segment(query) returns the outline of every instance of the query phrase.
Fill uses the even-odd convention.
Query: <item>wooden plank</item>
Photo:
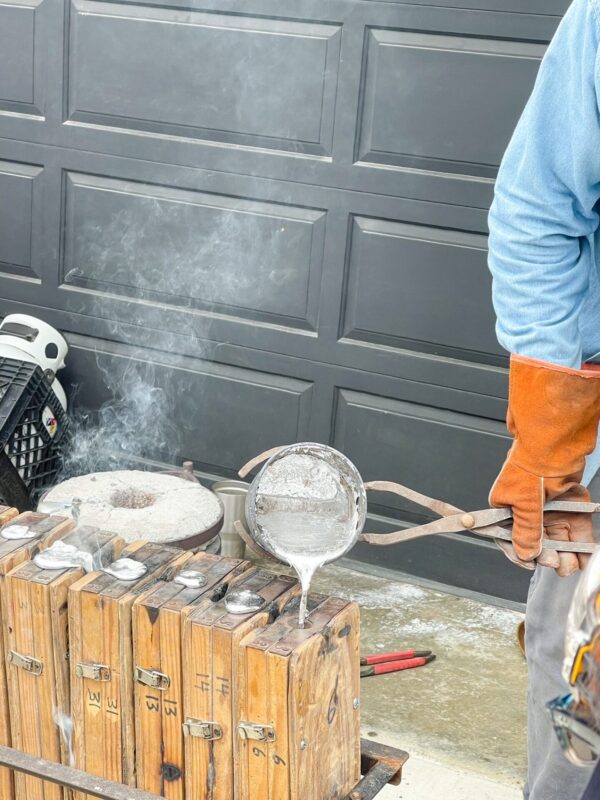
[[[73,766],[79,764],[81,769],[85,769],[85,742],[82,724],[76,726],[74,720],[84,721],[84,706],[83,681],[74,681],[69,673],[70,683],[70,699],[71,717],[73,721],[72,740],[72,756]],[[71,663],[76,659],[82,657],[83,650],[82,633],[82,592],[68,592],[67,599],[68,630],[69,640],[69,672]],[[84,795],[73,793],[73,800]]]
[[[9,709],[10,709],[8,677],[6,669],[7,637],[8,630],[5,591],[5,577],[10,571],[21,563],[29,559],[39,550],[66,534],[73,526],[73,521],[62,517],[51,517],[47,515],[30,512],[20,514],[15,510],[0,506],[0,535],[3,528],[13,525],[25,525],[33,529],[37,535],[27,540],[7,539],[0,536],[0,616],[2,620],[2,628],[0,660],[0,745],[10,745],[12,740]],[[0,797],[9,799],[14,798],[13,777],[6,769],[0,769]]]
[[[73,725],[75,766],[92,774],[100,774],[105,777],[105,750],[103,717],[106,704],[106,693],[104,684],[88,678],[76,676],[76,668],[77,664],[104,663],[103,641],[104,611],[102,598],[83,591],[79,600],[81,617],[79,621],[80,637],[71,641],[71,680],[72,694],[81,693],[81,716],[76,716],[73,708]],[[74,587],[82,582],[78,581],[69,588],[69,606]],[[88,800],[87,796],[76,794],[74,800]],[[79,643],[81,650],[74,649]]]
[[[289,684],[288,665],[286,659],[275,656],[271,653],[267,652],[262,654],[266,662],[267,684],[267,708],[266,723],[272,725],[277,735],[276,741],[267,744],[268,796],[272,798],[288,798],[290,794],[290,774],[289,770],[290,756],[290,749],[289,736],[279,733],[289,731]]]
[[[249,650],[247,660],[247,670],[251,680],[246,698],[245,716],[241,717],[241,721],[267,725],[272,723],[268,716],[269,703],[268,696],[270,690],[265,653],[255,650]],[[243,789],[242,796],[250,800],[266,800],[269,796],[268,744],[264,742],[249,741],[247,746],[248,766],[248,783]]]
[[[135,785],[135,740],[132,626],[132,606],[144,589],[162,578],[167,577],[190,556],[175,548],[163,547],[147,542],[137,542],[130,545],[123,551],[122,556],[138,561],[147,567],[147,573],[136,581],[122,581],[106,573],[92,573],[71,586],[69,592],[69,604],[80,613],[80,636],[73,639],[79,646],[78,652],[71,648],[71,678],[73,694],[84,691],[82,719],[74,719],[76,747],[75,752],[76,766],[101,777],[121,782],[131,786]],[[109,671],[109,680],[101,681],[77,675],[78,664],[87,667],[91,665],[104,665]],[[82,595],[77,603],[73,597]],[[76,800],[88,800],[82,797]]]
[[[60,762],[60,735],[54,720],[54,710],[56,706],[56,678],[54,669],[52,617],[50,611],[50,599],[48,587],[34,582],[29,583],[32,607],[34,645],[31,654],[43,664],[43,673],[35,678],[36,702],[29,710],[30,720],[35,720],[38,735],[37,750],[36,754],[49,761]],[[60,787],[38,781],[41,790],[40,795],[44,800],[62,800],[63,793]],[[29,800],[31,794],[20,798],[17,794],[17,800]],[[22,709],[24,717],[28,709]]]
[[[162,785],[161,765],[162,761],[162,738],[161,701],[160,692],[135,684],[134,689],[134,701],[136,732],[136,766],[139,787],[158,795],[161,795]],[[148,605],[143,605],[139,599],[133,606],[133,629],[134,661],[136,665],[146,665],[151,668],[157,668],[160,663],[160,629],[161,621],[158,608]]]
[[[240,676],[238,670],[238,653],[240,641],[251,631],[266,624],[299,590],[297,582],[286,576],[276,576],[261,570],[254,570],[242,575],[231,588],[258,592],[265,601],[265,608],[257,613],[238,615],[228,613],[224,598],[215,602],[208,599],[200,604],[186,618],[183,635],[184,663],[194,671],[185,675],[184,700],[184,717],[215,723],[221,728],[221,737],[212,741],[190,736],[186,737],[186,761],[188,765],[186,781],[187,797],[201,797],[207,800],[231,800],[235,790],[235,753],[238,721],[235,714]]]
[[[29,559],[37,552],[68,533],[73,527],[73,521],[63,517],[56,517],[30,512],[18,515],[0,515],[0,521],[4,521],[0,533],[11,525],[20,525],[29,527],[35,535],[29,539],[8,539],[0,535],[0,609],[2,617],[2,625],[0,669],[0,695],[2,699],[0,715],[0,742],[6,744],[11,742],[15,733],[10,717],[15,714],[15,725],[21,729],[24,725],[28,730],[19,731],[18,739],[26,751],[36,755],[52,754],[52,745],[45,737],[44,717],[39,714],[40,702],[46,708],[49,701],[46,695],[39,695],[39,680],[32,674],[17,675],[21,670],[11,665],[7,672],[6,655],[11,648],[27,656],[35,656],[36,642],[45,650],[49,640],[44,629],[50,622],[46,615],[50,611],[44,598],[27,587],[21,587],[9,601],[7,585],[12,572],[22,564],[29,566]],[[17,778],[17,797],[44,798],[45,790],[42,784],[34,779],[21,776]],[[0,773],[0,797],[13,797],[13,791],[7,784],[6,775],[4,769]],[[47,800],[53,800],[61,790],[50,787]],[[16,627],[25,627],[26,631],[21,631],[17,645]],[[24,651],[18,647],[30,647]]]
[[[232,695],[236,681],[233,669],[233,655],[237,641],[237,631],[224,630],[214,627],[212,631],[212,670],[211,683],[212,705],[212,719],[219,723],[222,733],[221,739],[209,743],[214,779],[212,791],[209,795],[210,800],[221,800],[232,797],[234,723],[232,711]]]
[[[161,695],[162,745],[163,751],[160,763],[162,782],[160,794],[170,800],[184,800],[185,795],[184,778],[184,761],[182,682],[180,613],[165,608],[162,614],[162,620],[160,630],[160,671],[169,677],[169,686]]]
[[[213,721],[211,688],[213,668],[212,638],[208,628],[200,625],[194,625],[189,615],[183,619],[182,640],[184,685],[183,690],[183,706],[184,720]],[[198,797],[204,800],[209,796],[210,771],[212,750],[208,743],[198,737],[186,735],[184,745],[186,772],[185,784],[187,797],[191,798]]]
[[[237,715],[248,722],[274,726],[275,740],[263,742],[241,742],[238,746],[238,770],[241,780],[236,785],[236,800],[305,800],[312,797],[343,800],[360,778],[360,720],[357,700],[359,696],[359,611],[357,606],[344,600],[314,595],[309,598],[309,625],[303,629],[297,628],[297,609],[287,610],[272,624],[246,637],[240,645],[240,672],[246,675],[245,687],[239,692]]]
[[[307,797],[329,797],[335,800],[345,797],[360,778],[360,711],[354,708],[354,699],[359,697],[359,610],[355,603],[349,603],[322,625],[314,621],[319,630],[319,635],[311,637],[299,645],[290,658],[290,746],[297,749],[296,769],[290,773],[291,800],[303,800]],[[299,745],[303,740],[308,744],[303,750]]]
[[[3,592],[7,606],[12,610],[8,619],[8,626],[14,633],[14,647],[18,652],[26,654],[33,652],[33,629],[30,588],[28,583],[20,583],[13,592],[5,583]],[[10,670],[11,689],[9,697],[17,696],[17,707],[13,702],[11,710],[18,714],[17,709],[27,709],[35,705],[35,679],[21,670]],[[20,724],[18,734],[15,738],[13,745],[24,752],[37,754],[38,736],[33,726]],[[15,776],[15,789],[21,797],[39,798],[38,781],[28,776]]]
[[[21,668],[12,663],[8,665],[12,734],[14,742],[29,741],[27,752],[47,760],[68,763],[70,747],[57,723],[60,718],[65,726],[70,720],[68,650],[67,588],[84,574],[82,568],[62,569],[42,569],[33,560],[22,563],[5,576],[5,592],[11,599],[10,605],[14,610],[5,634],[8,648],[39,661],[43,667],[40,675],[21,675]],[[99,558],[113,556],[122,549],[123,540],[108,533],[89,528],[82,528],[65,536],[63,541],[79,546]],[[17,776],[16,800],[25,800],[33,794],[48,800],[60,800],[64,794],[59,787],[41,782],[24,784]],[[27,706],[23,706],[19,685],[29,680],[36,691],[33,698],[26,696]],[[24,652],[18,649],[22,643],[22,627],[31,628],[31,650]],[[22,596],[28,598],[31,614],[22,618],[18,615],[20,607],[27,608]]]
[[[166,676],[169,682],[168,688],[162,690],[149,687],[140,682],[135,683],[137,786],[174,800],[183,800],[185,793],[185,744],[183,730],[183,684],[182,621],[206,596],[221,595],[228,584],[251,567],[250,562],[199,553],[180,566],[186,569],[200,572],[206,582],[201,588],[186,587],[171,580],[143,592],[133,605],[134,667],[156,671]]]

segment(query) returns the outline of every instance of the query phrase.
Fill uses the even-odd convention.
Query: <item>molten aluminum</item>
[[[318,568],[343,556],[356,542],[366,517],[366,494],[362,480],[356,468],[345,456],[333,449],[319,444],[303,443],[283,448],[268,460],[251,485],[247,500],[247,517],[254,537],[260,545],[278,559],[287,563],[295,569],[300,579],[302,590],[299,617],[301,628],[306,617],[308,592],[313,575]]]
[[[148,569],[145,565],[132,559],[126,558],[120,558],[103,568],[102,571],[107,573],[120,580],[127,581],[135,581],[142,577],[147,573]]]
[[[0,533],[3,538],[7,540],[26,540],[35,538],[37,536],[37,532],[29,526],[20,524],[12,524],[4,527]]]
[[[241,590],[228,593],[225,598],[225,606],[228,613],[241,615],[259,611],[265,606],[266,602],[260,594],[249,590]]]
[[[93,571],[94,567],[94,562],[92,554],[62,541],[57,541],[45,550],[35,555],[33,561],[39,568],[44,569],[53,570],[75,568],[82,568],[87,572]]]
[[[207,584],[207,579],[205,575],[199,571],[190,569],[181,571],[174,579],[174,582],[189,588],[201,588]]]

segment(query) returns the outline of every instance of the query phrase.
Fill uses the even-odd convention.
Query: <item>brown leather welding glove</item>
[[[557,366],[541,361],[512,355],[510,365],[509,406],[507,424],[514,441],[503,467],[490,492],[490,504],[495,507],[511,506],[513,510],[513,544],[516,557],[524,562],[532,562],[541,555],[544,530],[549,538],[565,541],[593,541],[591,516],[574,513],[553,512],[543,516],[544,503],[556,499],[589,500],[589,492],[580,484],[585,465],[585,458],[595,447],[600,417],[600,371],[591,367],[578,370]],[[571,574],[585,562],[575,554],[560,554],[559,560],[548,560],[545,552],[542,563],[557,568],[561,575]]]

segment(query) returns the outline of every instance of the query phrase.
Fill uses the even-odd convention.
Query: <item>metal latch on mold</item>
[[[241,739],[269,742],[274,742],[276,738],[275,730],[273,726],[260,724],[249,722],[240,722],[238,725],[238,733]]]
[[[170,678],[166,675],[157,670],[148,670],[138,666],[136,666],[134,672],[134,679],[138,682],[149,687],[164,691],[168,689],[170,685]]]
[[[222,728],[218,723],[188,718],[183,724],[183,729],[185,735],[209,741],[217,740],[222,738]]]
[[[42,674],[43,670],[43,665],[41,661],[32,657],[23,655],[11,649],[8,654],[8,661],[14,666],[18,667],[31,674],[38,676]]]
[[[75,670],[77,677],[102,682],[107,682],[111,680],[111,672],[109,666],[98,664],[93,664],[77,663]]]

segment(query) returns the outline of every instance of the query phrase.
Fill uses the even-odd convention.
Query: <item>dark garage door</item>
[[[83,384],[78,402],[98,407],[128,361],[151,364],[153,377],[173,403],[167,413],[179,456],[193,459],[205,475],[231,475],[245,459],[274,444],[303,440],[329,441],[353,458],[367,479],[394,479],[465,507],[481,506],[507,446],[503,423],[506,388],[505,360],[495,341],[486,258],[486,217],[498,162],[533,82],[544,49],[568,3],[564,0],[414,0],[410,3],[367,0],[223,0],[122,3],[85,0],[0,0],[0,232],[1,310],[37,313],[67,332],[72,348],[65,385]],[[522,594],[524,581],[490,546],[439,541],[360,556],[404,571],[504,595]],[[379,525],[423,520],[419,512],[381,497],[373,507]],[[161,462],[169,458],[158,433],[139,455]]]

